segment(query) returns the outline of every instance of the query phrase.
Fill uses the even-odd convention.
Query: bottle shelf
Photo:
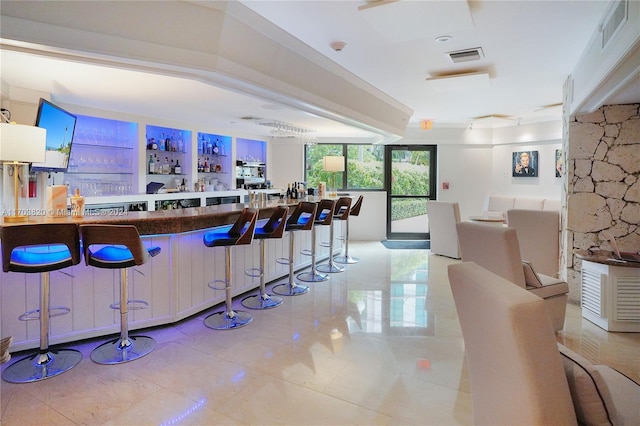
[[[78,142],[74,141],[73,148],[95,149],[104,150],[104,149],[109,150],[133,150],[133,147],[129,146],[120,146],[108,145],[90,144],[82,142]]]
[[[112,172],[90,171],[68,171],[64,173],[66,174],[73,175],[83,175],[90,174],[94,175],[98,174],[103,175],[133,175],[133,173],[131,172]]]

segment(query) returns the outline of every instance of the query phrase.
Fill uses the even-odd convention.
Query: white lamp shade
[[[344,156],[324,156],[323,159],[323,170],[330,172],[342,172],[345,170],[344,165]]]
[[[41,162],[45,162],[46,138],[46,129],[34,126],[4,123],[0,123],[0,161],[16,161],[26,163]]]

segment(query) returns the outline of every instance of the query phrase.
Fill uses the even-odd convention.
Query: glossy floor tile
[[[142,359],[116,366],[95,365],[88,355],[102,340],[80,342],[73,346],[85,355],[80,364],[64,374],[41,382],[20,385],[0,383],[1,425],[227,425],[297,425],[464,425],[471,424],[471,401],[461,334],[445,268],[455,260],[429,254],[428,250],[388,250],[378,242],[351,242],[349,251],[362,260],[324,283],[312,284],[309,294],[286,298],[283,306],[265,311],[251,311],[255,320],[245,328],[220,332],[205,327],[202,320],[215,309],[173,325],[142,331],[157,340],[157,349]],[[609,364],[640,381],[640,333],[608,333],[580,317],[580,308],[569,304],[565,329],[558,334],[558,340],[595,362]]]

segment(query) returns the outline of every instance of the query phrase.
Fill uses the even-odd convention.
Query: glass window
[[[309,187],[317,187],[319,182],[326,182],[329,187],[335,187],[339,189],[376,189],[380,190],[384,188],[384,145],[330,144],[306,145],[305,168],[306,174],[305,178]],[[346,172],[327,172],[323,170],[323,156],[346,156]]]

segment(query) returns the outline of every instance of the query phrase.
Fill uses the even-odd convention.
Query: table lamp
[[[45,162],[46,138],[46,129],[38,127],[8,123],[0,123],[0,160],[7,169],[7,176],[13,174],[14,192],[15,201],[13,214],[4,216],[4,221],[8,223],[23,222],[28,221],[28,216],[19,214],[19,194],[20,166],[24,166],[33,162]],[[28,184],[27,177],[25,174],[24,184]]]
[[[336,196],[335,177],[335,172],[345,172],[344,156],[324,156],[323,159],[323,170],[332,173],[332,187],[330,192],[330,196]]]

